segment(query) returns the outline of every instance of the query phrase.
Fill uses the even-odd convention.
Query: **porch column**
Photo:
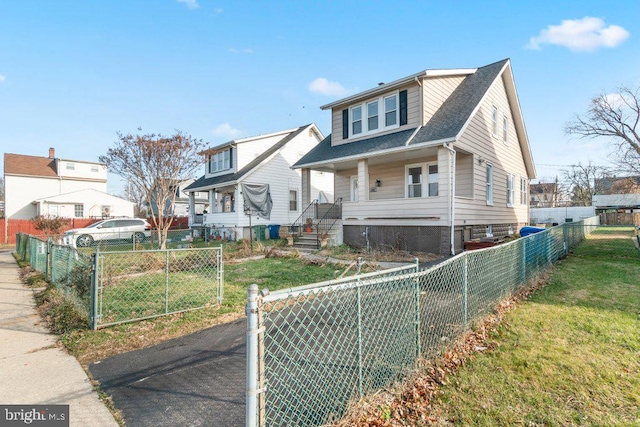
[[[190,192],[188,193],[189,201],[188,199],[189,215],[189,224],[190,226],[196,222],[195,201],[195,192]]]
[[[209,205],[208,213],[212,213],[216,211],[217,206],[215,206],[215,191],[214,189],[210,189],[207,193],[208,193],[208,197]]]
[[[369,200],[369,180],[368,163],[368,159],[363,159],[358,161],[358,199],[360,202]]]
[[[302,172],[301,183],[301,193],[302,209],[305,209],[311,202],[311,169],[307,168],[303,168],[301,172]]]

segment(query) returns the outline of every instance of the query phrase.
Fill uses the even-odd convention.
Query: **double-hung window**
[[[514,207],[515,190],[514,185],[515,179],[515,175],[511,174],[507,174],[507,206],[510,207]]]
[[[508,142],[508,119],[506,115],[504,115],[503,118],[503,136],[502,134],[504,144],[507,144]]]
[[[384,98],[385,117],[385,127],[389,127],[397,125],[398,121],[398,107],[397,109],[398,102],[397,95],[391,95],[393,96],[388,96]]]
[[[494,137],[498,137],[498,110],[497,106],[494,105],[492,108],[492,133]]]
[[[486,169],[486,203],[489,205],[493,205],[493,165],[489,164],[487,164]]]
[[[231,153],[230,149],[226,149],[226,150],[210,155],[209,166],[209,173],[214,173],[229,169],[231,168]]]
[[[422,189],[423,167],[422,165],[407,166],[407,185],[406,183],[407,191],[407,198],[422,197]]]
[[[428,164],[415,164],[406,166],[406,197],[409,198],[421,197],[425,196],[432,197],[438,196],[439,192],[438,181],[439,177],[438,172],[438,167],[436,163],[430,163]]]
[[[377,130],[379,126],[378,102],[377,100],[372,102],[367,103],[367,130],[370,131]]]
[[[399,126],[400,119],[399,92],[394,94],[380,97],[350,107],[347,115],[343,115],[343,120],[348,120],[349,126],[342,129],[348,130],[350,137],[360,136],[396,128]]]
[[[527,179],[525,178],[521,178],[520,181],[520,204],[525,205],[527,204]]]
[[[362,127],[362,106],[359,106],[352,108],[351,113],[352,120],[351,125],[351,131],[352,135],[356,135],[361,134],[363,130]]]
[[[298,194],[297,190],[290,190],[289,193],[289,210],[292,211],[297,211],[298,207],[297,198],[297,194]]]
[[[84,215],[84,208],[83,204],[75,204],[74,207],[74,217],[78,218],[82,218]]]

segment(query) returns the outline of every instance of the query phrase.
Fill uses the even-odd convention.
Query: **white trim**
[[[485,195],[486,203],[489,207],[494,205],[494,166],[490,163],[486,163],[485,172]]]
[[[510,208],[516,207],[515,206],[515,174],[507,173],[506,194],[506,206]]]
[[[399,123],[400,117],[399,118],[400,110],[399,91],[395,91],[380,96],[376,98],[370,98],[359,103],[354,103],[348,107],[349,113],[349,134],[348,139],[360,138],[364,136],[369,136],[396,129],[400,127]],[[378,128],[371,130],[369,129],[368,114],[368,105],[376,102],[378,105]],[[386,126],[386,100],[390,98],[395,98],[395,124]],[[353,133],[354,115],[353,111],[360,108],[360,121],[361,131],[358,133]]]
[[[425,193],[425,175],[426,163],[416,163],[414,164],[406,164],[404,178],[405,198],[420,198],[424,197]],[[414,169],[416,168],[420,168],[420,196],[409,196],[409,185],[417,186],[417,183],[408,183],[409,171],[410,169]]]
[[[358,175],[354,175],[350,176],[350,201],[353,202],[359,202],[359,196],[358,179]]]
[[[509,132],[508,134],[509,124],[509,120],[507,115],[503,113],[503,128],[502,139],[504,144],[508,146],[508,140]]]
[[[491,115],[491,124],[492,128],[491,133],[494,138],[498,138],[498,119],[499,111],[498,107],[494,104],[492,104]]]
[[[343,98],[328,104],[322,105],[320,108],[324,110],[347,104],[355,103],[356,101],[371,97],[381,93],[389,91],[414,82],[416,78],[439,77],[462,75],[469,75],[476,72],[478,68],[464,68],[462,69],[443,69],[425,70],[376,87],[348,97]]]

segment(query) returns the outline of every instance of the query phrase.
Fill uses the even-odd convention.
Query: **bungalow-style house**
[[[462,250],[465,241],[486,236],[500,237],[514,232],[528,223],[529,180],[535,177],[535,169],[513,78],[510,60],[506,59],[480,68],[425,70],[320,107],[331,112],[332,133],[294,165],[305,177],[314,170],[335,173],[335,197],[343,199],[341,215],[343,242],[355,247],[390,248],[446,254]],[[312,197],[303,189],[302,199],[307,204]]]
[[[55,217],[81,218],[119,216],[131,216],[133,212],[132,203],[107,194],[107,169],[105,164],[101,163],[56,158],[54,148],[49,148],[49,157],[42,157],[8,153],[4,153],[4,177],[6,208],[6,219],[30,219],[38,215],[45,215]]]
[[[191,227],[208,227],[214,237],[234,240],[251,236],[250,227],[270,225],[287,225],[292,223],[301,215],[303,186],[308,197],[325,201],[333,200],[333,174],[320,171],[307,174],[308,181],[303,182],[300,170],[292,170],[292,165],[325,138],[314,123],[293,129],[231,141],[208,149],[202,152],[205,162],[205,174],[184,189],[189,195],[189,223]],[[200,217],[195,208],[196,194],[205,192],[208,196],[208,205],[205,213]]]

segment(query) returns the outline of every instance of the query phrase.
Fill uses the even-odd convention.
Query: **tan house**
[[[332,114],[332,133],[293,166],[302,169],[303,180],[313,170],[335,173],[335,197],[343,199],[341,216],[343,241],[354,247],[391,248],[439,253],[452,253],[462,250],[464,241],[485,236],[502,236],[516,231],[529,221],[528,196],[529,180],[535,177],[535,169],[514,82],[510,61],[506,59],[480,68],[426,70],[322,106]],[[303,186],[303,202],[310,203],[310,198]]]

